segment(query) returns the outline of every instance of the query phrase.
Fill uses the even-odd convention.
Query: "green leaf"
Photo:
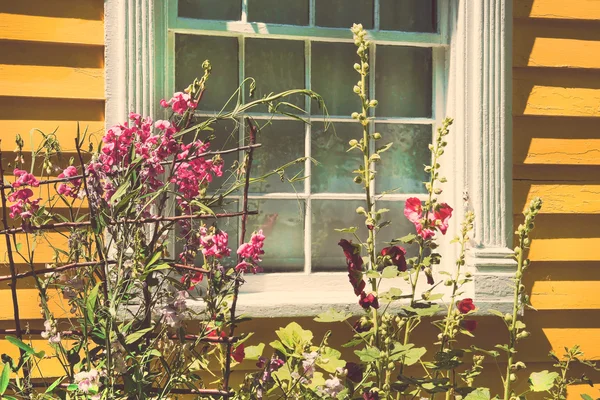
[[[435,315],[440,309],[441,308],[439,304],[425,304],[424,306],[418,307],[407,306],[401,307],[404,309],[419,316],[425,317],[429,317]]]
[[[87,299],[86,304],[86,313],[87,319],[92,326],[95,320],[96,312],[95,308],[101,282],[100,282],[91,290]]]
[[[252,360],[257,360],[262,356],[265,345],[264,343],[260,343],[259,345],[245,347],[244,351],[245,355],[245,359]]]
[[[57,379],[46,389],[45,393],[51,393],[64,379],[64,377],[61,377]]]
[[[10,364],[6,363],[3,368],[2,373],[0,377],[0,395],[3,395],[8,387],[10,380],[10,375],[11,371]]]
[[[289,350],[278,340],[276,340],[271,342],[270,341],[270,346],[274,349],[280,352],[285,355],[289,354]]]
[[[341,322],[345,321],[350,318],[353,314],[334,310],[335,309],[331,309],[326,312],[318,315],[314,320],[317,322],[327,323],[332,322]]]
[[[77,391],[78,389],[78,385],[76,384],[69,384],[67,387],[67,391]]]
[[[326,371],[330,373],[335,373],[337,368],[343,368],[346,364],[345,360],[340,360],[341,352],[330,347],[324,347],[321,351],[320,357],[316,360],[316,364],[321,368]]]
[[[384,268],[382,272],[381,277],[385,279],[395,278],[398,276],[399,270],[398,272],[398,267],[394,265],[392,265]]]
[[[355,233],[359,230],[358,229],[357,227],[348,227],[350,228],[334,229],[334,230],[338,232],[347,233]]]
[[[289,324],[284,328],[281,328],[276,331],[277,336],[278,336],[283,344],[290,349],[294,350],[297,347],[302,347],[306,344],[311,342],[313,338],[313,335],[311,331],[302,329],[302,327],[297,322],[293,322]]]
[[[378,271],[374,270],[368,270],[369,271],[365,272],[365,275],[367,278],[378,279],[382,276],[381,275]]]
[[[392,243],[399,243],[397,242],[408,244],[412,244],[417,237],[415,234],[409,234],[405,236],[400,238],[394,239],[393,238]]]
[[[504,319],[504,313],[501,312],[497,310],[491,309],[489,309],[488,312],[493,315],[497,316],[503,319]]]
[[[463,400],[490,400],[490,390],[487,388],[478,388],[473,391],[463,398]]]
[[[130,185],[130,184],[129,180],[119,187],[116,191],[112,196],[110,200],[111,205],[116,205],[119,201],[123,195],[125,195],[129,189]]]
[[[531,373],[529,379],[530,389],[535,392],[539,392],[550,391],[554,386],[555,382],[559,375],[557,372],[550,372],[547,370],[543,370],[545,371]]]
[[[154,265],[161,257],[163,253],[161,252],[163,251],[157,251],[152,257],[149,261],[146,266],[146,268],[148,268]]]
[[[130,334],[126,337],[125,342],[128,345],[134,343],[144,336],[147,333],[153,330],[154,329],[153,327],[149,327],[149,328],[142,329],[133,333]]]
[[[580,397],[585,400],[594,400],[590,395],[586,394],[580,394]]]
[[[34,349],[19,339],[15,337],[11,336],[5,336],[6,340],[10,342],[12,344],[23,350],[27,355],[33,355],[37,357],[38,358],[43,358],[45,354],[44,350],[37,353],[36,353]]]
[[[371,362],[375,361],[380,358],[381,358],[381,354],[379,349],[373,347],[369,347],[362,350],[355,350],[354,353],[359,357],[362,362]]]
[[[398,288],[390,288],[388,291],[380,294],[380,299],[383,301],[390,301],[397,300],[402,298],[402,290]],[[410,295],[406,295],[409,297],[410,299]]]
[[[416,364],[426,352],[426,349],[423,347],[419,348],[413,348],[407,351],[404,356],[404,360],[403,364],[407,366],[410,366]]]

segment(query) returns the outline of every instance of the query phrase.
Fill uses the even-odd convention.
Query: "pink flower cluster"
[[[178,151],[177,158],[180,162],[177,163],[171,182],[176,184],[177,188],[179,205],[185,210],[191,211],[189,208],[189,201],[193,199],[199,195],[202,188],[206,187],[213,179],[213,175],[219,177],[223,175],[223,163],[221,158],[208,159],[196,156],[207,151],[209,147],[209,143],[204,143],[199,140],[187,145],[182,145]]]
[[[81,179],[72,179],[65,183],[61,183],[57,188],[57,192],[62,195],[74,198],[78,197],[80,190],[81,183]],[[78,175],[76,167],[72,166],[68,166],[62,173],[58,175],[58,178],[70,178]]]
[[[9,214],[10,218],[22,217],[24,224],[27,219],[28,220],[38,211],[40,199],[33,200],[31,199],[34,195],[33,191],[29,188],[24,186],[39,187],[39,182],[34,175],[23,170],[15,168],[13,174],[17,177],[16,181],[12,184],[13,188],[21,188],[9,194],[7,200],[13,204],[9,206],[10,212]]]
[[[254,273],[261,272],[262,270],[257,263],[262,261],[260,257],[265,253],[263,249],[265,237],[262,230],[253,233],[249,242],[243,244],[238,248],[237,253],[243,259],[235,268],[237,271],[246,272],[250,270]]]
[[[453,209],[447,203],[442,203],[436,206],[433,212],[428,212],[427,217],[423,216],[422,204],[420,200],[414,197],[406,200],[404,214],[408,220],[414,224],[418,235],[419,235],[426,240],[433,238],[436,230],[438,230],[443,234],[445,234],[448,228],[449,219],[451,218]]]
[[[197,102],[193,101],[193,100],[189,94],[181,92],[176,92],[171,99],[167,101],[163,99],[160,101],[160,105],[164,108],[168,108],[171,107],[173,111],[177,114],[182,115],[189,109],[194,110],[197,106]]]
[[[202,252],[205,257],[213,257],[220,258],[229,256],[231,251],[228,247],[228,234],[213,227],[208,229],[204,226],[200,228],[200,247]]]

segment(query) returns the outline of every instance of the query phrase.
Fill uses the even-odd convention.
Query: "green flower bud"
[[[382,136],[381,135],[379,132],[377,132],[372,135],[373,139],[377,140],[381,139]]]

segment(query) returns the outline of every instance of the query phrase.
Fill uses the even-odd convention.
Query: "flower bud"
[[[352,139],[349,141],[349,145],[353,147],[357,146],[358,145],[358,141],[356,139]]]
[[[351,115],[352,118],[355,119],[359,119],[359,113],[357,112],[353,112]]]
[[[512,315],[507,313],[506,315],[505,313],[504,320],[507,322],[511,322],[513,318]]]
[[[372,107],[377,107],[378,103],[378,101],[376,100],[372,100],[369,102],[369,106]]]
[[[358,184],[361,184],[363,182],[363,178],[359,175],[360,176],[356,176],[354,179],[354,182]]]
[[[356,85],[353,87],[353,91],[355,94],[359,94],[360,92],[360,87]]]
[[[360,72],[361,68],[360,64],[356,63],[354,65],[354,69],[359,72]]]
[[[381,135],[379,132],[377,132],[372,135],[373,139],[377,140],[381,139],[382,136]]]

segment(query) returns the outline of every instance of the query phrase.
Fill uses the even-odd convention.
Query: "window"
[[[258,80],[257,96],[291,86],[312,88],[326,97],[336,132],[324,134],[318,121],[310,127],[280,117],[264,130],[262,155],[259,168],[268,169],[280,164],[279,156],[284,150],[286,159],[309,154],[323,163],[319,167],[306,163],[302,172],[310,178],[293,186],[274,180],[257,187],[252,196],[255,206],[270,213],[254,220],[255,227],[273,225],[271,238],[282,237],[275,247],[286,247],[285,252],[267,249],[275,257],[264,266],[273,273],[264,274],[244,287],[249,294],[239,306],[259,315],[266,306],[273,305],[271,315],[295,315],[319,311],[331,304],[355,304],[338,272],[345,267],[333,228],[351,225],[359,195],[347,180],[336,179],[336,174],[346,167],[335,162],[336,154],[319,155],[334,146],[324,140],[345,142],[352,131],[348,116],[354,109],[351,96],[340,93],[351,88],[357,77],[349,67],[355,61],[349,27],[358,14],[371,33],[372,51],[370,93],[381,102],[371,128],[393,136],[398,151],[414,149],[412,161],[423,164],[426,156],[422,146],[430,140],[434,124],[447,115],[455,118],[453,141],[445,156],[446,174],[452,180],[445,190],[445,200],[455,207],[455,223],[463,217],[463,192],[469,194],[465,207],[475,209],[477,218],[470,264],[476,277],[471,295],[481,304],[509,301],[497,289],[504,286],[505,271],[511,268],[512,229],[510,136],[511,132],[511,1],[481,0],[277,0],[106,0],[107,123],[120,121],[130,109],[153,115],[159,110],[158,101],[198,73],[185,66],[210,58],[214,66],[210,95],[199,114],[212,114],[246,75]],[[387,155],[389,162],[380,166],[381,173],[374,189],[380,193],[398,186],[399,190],[379,199],[379,206],[392,209],[392,217],[398,224],[388,235],[400,236],[408,226],[401,226],[402,200],[419,191],[419,168]],[[312,104],[300,103],[314,117],[321,117]],[[319,296],[295,296],[295,291],[319,291]],[[234,126],[224,127],[234,138],[241,139]],[[265,122],[267,115],[258,113],[252,116]],[[337,224],[332,218],[345,215]],[[444,252],[450,265],[452,254]]]
[[[256,78],[256,97],[293,88],[310,88],[324,97],[333,125],[326,132],[322,113],[315,102],[300,97],[289,99],[293,104],[306,110],[313,124],[307,125],[292,118],[278,116],[274,121],[264,108],[250,114],[264,128],[259,138],[262,148],[256,153],[255,176],[260,176],[300,157],[314,158],[318,164],[307,161],[302,165],[285,172],[288,177],[297,175],[306,178],[293,184],[282,182],[277,175],[251,188],[251,208],[260,211],[258,216],[249,218],[250,230],[263,229],[267,237],[262,265],[266,272],[332,272],[346,270],[345,259],[337,243],[342,236],[352,240],[352,235],[337,233],[332,229],[359,225],[361,237],[367,236],[364,221],[354,212],[363,202],[362,187],[352,182],[352,172],[361,162],[358,156],[353,161],[346,152],[348,140],[361,136],[362,128],[349,116],[360,109],[360,103],[351,90],[359,77],[351,66],[358,61],[349,28],[356,19],[373,32],[370,60],[371,71],[369,89],[372,98],[377,98],[381,104],[372,115],[371,132],[379,131],[396,144],[384,155],[374,187],[378,207],[390,209],[395,222],[378,236],[379,243],[406,235],[412,229],[402,214],[404,198],[423,195],[424,165],[431,163],[428,145],[431,141],[435,122],[444,116],[436,115],[437,104],[445,99],[435,94],[436,78],[444,75],[445,64],[435,0],[376,1],[372,0],[294,0],[283,1],[261,0],[180,0],[170,3],[169,13],[178,15],[168,26],[168,51],[174,63],[167,69],[167,82],[176,91],[183,90],[199,73],[198,67],[207,57],[214,65],[207,92],[198,108],[197,117],[205,117],[218,112],[243,80],[248,77]],[[216,133],[227,146],[242,144],[244,131],[233,124],[222,124]],[[247,101],[248,90],[243,90],[243,101]]]

